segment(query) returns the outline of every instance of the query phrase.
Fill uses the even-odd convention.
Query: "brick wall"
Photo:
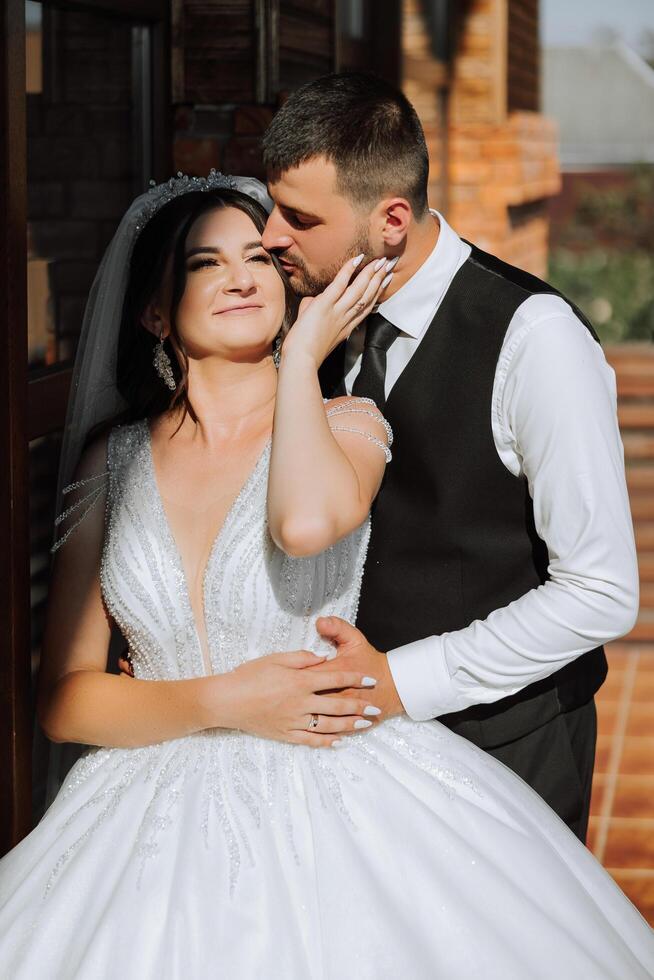
[[[333,69],[335,44],[332,0],[296,0],[280,3],[276,17],[265,21],[264,26],[255,17],[255,4],[250,0],[239,0],[218,4],[196,0],[173,0],[173,52],[174,154],[175,168],[189,174],[204,175],[212,167],[231,173],[263,177],[259,146],[261,137],[283,95],[305,82]]]
[[[404,56],[403,85],[408,97],[414,102],[424,126],[432,160],[430,199],[432,206],[446,209],[446,216],[460,234],[501,257],[539,275],[546,275],[548,228],[547,200],[558,192],[560,182],[557,157],[555,125],[538,113],[538,45],[537,0],[464,0],[455,6],[449,66],[438,63],[431,53],[427,25],[420,0],[403,0],[404,22],[403,52]],[[442,173],[441,159],[445,159],[446,175]]]
[[[447,141],[446,137],[448,86],[449,79],[448,66],[433,56],[429,33],[420,0],[404,0],[402,7],[402,89],[417,111],[424,129],[430,160],[429,185],[429,201],[431,206],[440,210],[446,209],[447,189]]]
[[[468,124],[461,120],[453,120],[450,129],[450,150],[449,217],[460,234],[475,241],[479,246],[538,275],[544,275],[546,270],[548,233],[547,200],[558,191],[560,184],[556,153],[556,130],[551,122],[535,113],[513,112],[504,122]]]
[[[505,0],[471,0],[457,24],[457,44],[453,55],[449,137],[449,217],[459,232],[493,253],[540,276],[546,274],[548,229],[547,200],[558,192],[560,184],[554,124],[536,111],[514,108],[519,105],[534,105],[533,69],[508,58],[511,49],[529,40],[532,53],[537,45],[537,24],[532,3],[516,3]]]

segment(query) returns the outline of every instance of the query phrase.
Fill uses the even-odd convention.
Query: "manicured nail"
[[[338,654],[338,650],[333,650],[325,655],[325,660],[330,661],[336,658]]]
[[[363,714],[370,716],[376,716],[382,713],[379,707],[372,705],[367,705],[364,709]]]
[[[385,263],[386,261],[386,257],[382,257],[375,263],[374,267],[374,271],[379,271]]]
[[[394,268],[397,263],[399,259],[399,256],[397,256],[392,259],[388,261],[386,268],[389,272]]]
[[[331,743],[331,747],[337,747],[342,745],[344,741],[340,739],[336,739]]]
[[[357,267],[361,262],[364,256],[364,252],[355,257],[352,261],[352,265],[353,267]]]
[[[361,682],[361,687],[374,687],[377,682],[376,678],[371,677],[366,675]]]
[[[384,279],[381,284],[380,289],[384,289],[390,282],[393,277],[394,273],[390,272]]]
[[[356,729],[363,729],[371,726],[372,722],[365,719],[358,719],[355,722],[353,727]]]

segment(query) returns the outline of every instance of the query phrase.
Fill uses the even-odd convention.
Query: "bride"
[[[541,799],[511,771],[438,723],[376,718],[375,679],[334,669],[311,671],[334,653],[315,628],[320,615],[355,619],[370,527],[368,513],[390,456],[391,432],[374,403],[357,398],[322,399],[316,371],[328,353],[364,319],[388,283],[389,265],[350,259],[321,296],[304,302],[292,327],[293,300],[276,261],[259,244],[267,213],[262,185],[213,173],[205,180],[178,177],[136,199],[118,229],[93,285],[78,356],[60,471],[70,501],[60,521],[39,687],[39,719],[56,748],[66,741],[89,745],[35,829],[0,862],[0,976],[20,980],[121,978],[265,980],[408,978],[415,980],[643,979],[654,976],[654,938],[647,924],[599,864]],[[135,680],[105,672],[111,631],[118,628],[128,645]]]

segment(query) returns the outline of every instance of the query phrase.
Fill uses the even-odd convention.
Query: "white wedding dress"
[[[5,980],[137,980],[343,980],[643,980],[654,976],[654,933],[601,866],[536,794],[504,766],[437,722],[412,722],[402,716],[348,738],[340,749],[312,749],[218,729],[141,748],[90,748],[73,767],[54,802],[33,831],[0,862],[0,976]],[[306,648],[327,651],[313,624],[318,614],[334,614],[354,622],[369,533],[369,521],[321,555],[295,560],[274,546],[265,524],[269,441],[215,539],[204,577],[205,619],[214,673],[269,652]],[[206,673],[181,561],[156,484],[147,422],[113,428],[108,447],[109,489],[101,581],[105,603],[129,642],[137,678],[178,679]]]

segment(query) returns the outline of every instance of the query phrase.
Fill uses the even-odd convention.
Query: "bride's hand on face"
[[[318,367],[335,347],[347,338],[371,311],[392,278],[392,270],[396,260],[381,259],[372,261],[359,272],[355,274],[360,258],[347,261],[327,288],[316,297],[306,297],[300,303],[298,317],[286,337],[282,349],[285,356],[299,352],[312,358]]]
[[[325,668],[319,673],[304,668],[314,667],[327,659],[304,650],[291,652],[275,653],[241,664],[229,673],[215,676],[226,683],[216,684],[216,713],[222,727],[234,728],[261,737],[315,747],[329,747],[344,734],[353,734],[370,724],[370,711],[364,716],[365,709],[370,706],[369,692],[375,681],[359,672]],[[336,691],[348,688],[348,694],[339,697],[336,692],[328,698],[319,691]],[[318,716],[318,726],[308,731],[312,713]]]

